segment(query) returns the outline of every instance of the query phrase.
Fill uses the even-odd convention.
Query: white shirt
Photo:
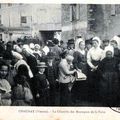
[[[104,51],[99,47],[95,48],[93,47],[88,51],[87,56],[87,62],[90,67],[92,68],[96,67],[92,64],[92,60],[99,61],[100,60],[101,61],[104,57]]]
[[[80,50],[77,52],[79,52],[83,55],[85,55],[85,50]]]
[[[21,54],[12,50],[12,54],[15,58],[20,59],[22,59],[23,58]]]
[[[44,48],[42,49],[45,53],[46,56],[47,54],[50,50],[49,47],[45,46],[44,47]]]
[[[67,62],[66,59],[62,59],[59,65],[59,82],[62,83],[68,83],[72,81],[72,79],[70,79],[71,75],[75,72],[74,71],[70,71],[70,66]]]

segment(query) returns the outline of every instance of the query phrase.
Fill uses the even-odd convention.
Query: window
[[[21,23],[27,23],[27,20],[26,16],[21,16]]]
[[[71,4],[70,7],[70,14],[71,18],[70,16],[70,21],[78,20],[80,16],[79,13],[80,15],[80,8],[79,4]]]
[[[88,20],[89,30],[94,31],[95,31],[97,23],[96,25],[97,22],[96,19],[97,15],[96,17],[96,13],[98,10],[97,9],[98,5],[97,5],[91,4],[93,5],[88,5]]]
[[[8,7],[12,6],[12,3],[8,3]]]
[[[75,20],[76,20],[76,4],[73,4],[72,7],[72,21]]]
[[[19,3],[19,5],[25,5],[23,3]]]
[[[114,16],[118,14],[120,14],[120,4],[115,4],[117,5],[111,5],[111,15]]]

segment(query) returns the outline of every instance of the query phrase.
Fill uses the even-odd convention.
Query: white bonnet
[[[110,41],[110,42],[114,40],[115,41],[117,42],[118,48],[120,48],[120,38],[118,36],[114,36]]]
[[[77,52],[80,48],[79,47],[79,43],[85,40],[82,39],[84,38],[78,38],[75,43],[75,49]]]
[[[105,53],[105,55],[107,51],[111,51],[114,56],[114,50],[113,46],[109,45],[110,46],[105,47],[105,51],[104,49]]]
[[[38,47],[36,48],[40,49],[40,45],[39,44],[35,44],[35,48]]]
[[[101,39],[100,38],[96,36],[96,37],[93,38],[92,41],[96,40],[96,42],[97,40],[100,47],[101,43]]]

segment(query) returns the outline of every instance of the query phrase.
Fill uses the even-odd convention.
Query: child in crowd
[[[12,101],[13,99],[12,105],[15,106],[27,106],[31,105],[32,101],[33,101],[33,97],[30,89],[29,86],[26,86],[26,78],[27,80],[26,76],[22,75],[20,75],[18,79],[17,77],[15,80],[15,87],[13,88],[12,95]]]
[[[35,100],[37,106],[42,106],[40,105],[44,106],[49,105],[49,83],[46,78],[46,75],[44,74],[45,70],[46,66],[47,67],[45,63],[46,62],[39,62],[38,60],[38,67],[37,65],[38,70],[37,74],[34,76],[33,81],[33,86],[35,86],[33,89],[33,93]]]
[[[40,50],[41,49],[39,44],[35,44],[34,50],[33,53],[35,55],[36,59],[41,61],[42,53]]]
[[[5,79],[8,73],[8,66],[6,65],[2,65],[4,64],[0,65],[0,105],[3,106],[10,106],[11,104],[11,87],[8,81]]]

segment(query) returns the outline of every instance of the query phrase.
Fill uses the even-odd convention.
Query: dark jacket
[[[46,79],[46,75],[44,74],[37,73],[33,79],[33,91],[35,93],[33,93],[35,97],[37,93],[42,94],[44,94],[44,91],[48,88],[48,84]]]

